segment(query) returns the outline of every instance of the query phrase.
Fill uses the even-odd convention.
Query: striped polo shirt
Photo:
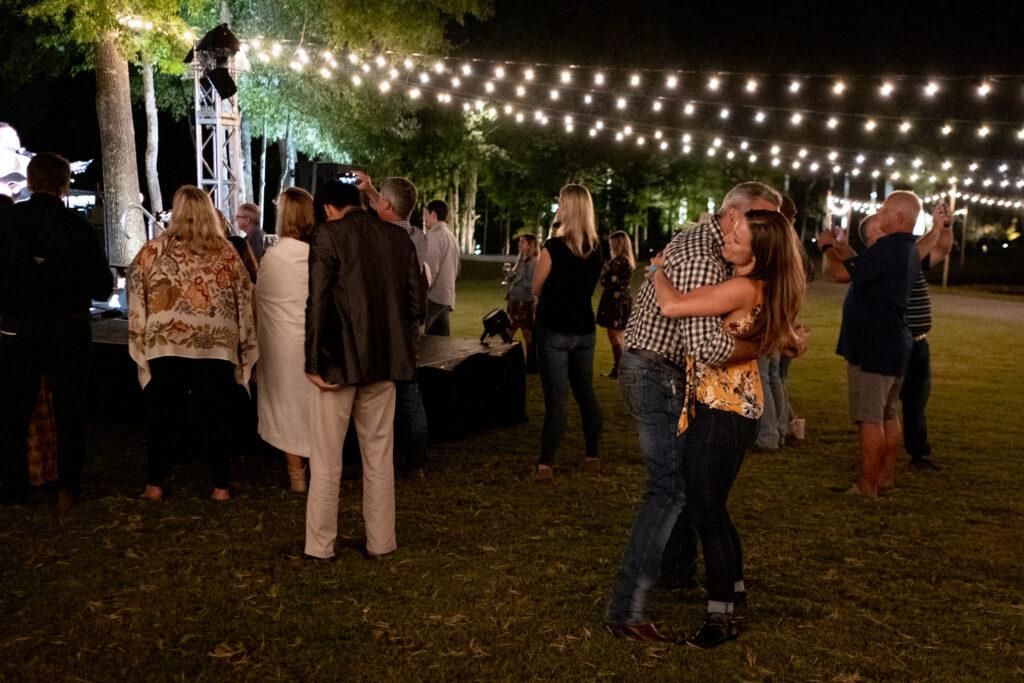
[[[929,291],[925,273],[930,266],[929,257],[922,259],[921,272],[910,293],[906,314],[908,327],[912,336],[916,337],[929,332],[931,328],[931,305]]]

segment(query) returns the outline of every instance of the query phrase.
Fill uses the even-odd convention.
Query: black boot
[[[707,613],[704,623],[696,633],[685,641],[687,645],[701,649],[710,649],[723,644],[738,637],[738,629],[731,615],[719,613]]]

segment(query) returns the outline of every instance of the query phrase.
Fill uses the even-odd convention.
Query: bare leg
[[[285,454],[290,481],[291,490],[294,492],[305,492],[307,489],[306,474],[306,459],[294,454],[287,453]]]
[[[885,442],[884,460],[878,485],[880,489],[894,489],[894,471],[897,454],[902,443],[902,430],[898,416],[883,423]]]
[[[861,467],[860,476],[857,487],[861,495],[870,498],[877,498],[879,480],[884,466],[886,447],[886,437],[884,428],[882,423],[874,423],[860,422],[859,427],[859,438],[861,461]]]

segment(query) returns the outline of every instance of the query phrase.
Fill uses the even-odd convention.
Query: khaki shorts
[[[850,419],[855,423],[881,423],[897,417],[897,406],[902,378],[874,373],[863,372],[859,366],[848,364],[848,394]]]

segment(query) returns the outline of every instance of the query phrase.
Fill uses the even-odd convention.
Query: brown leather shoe
[[[675,644],[681,642],[681,639],[671,634],[662,633],[653,623],[637,624],[629,624],[605,623],[605,630],[616,638],[652,642],[670,643]]]

